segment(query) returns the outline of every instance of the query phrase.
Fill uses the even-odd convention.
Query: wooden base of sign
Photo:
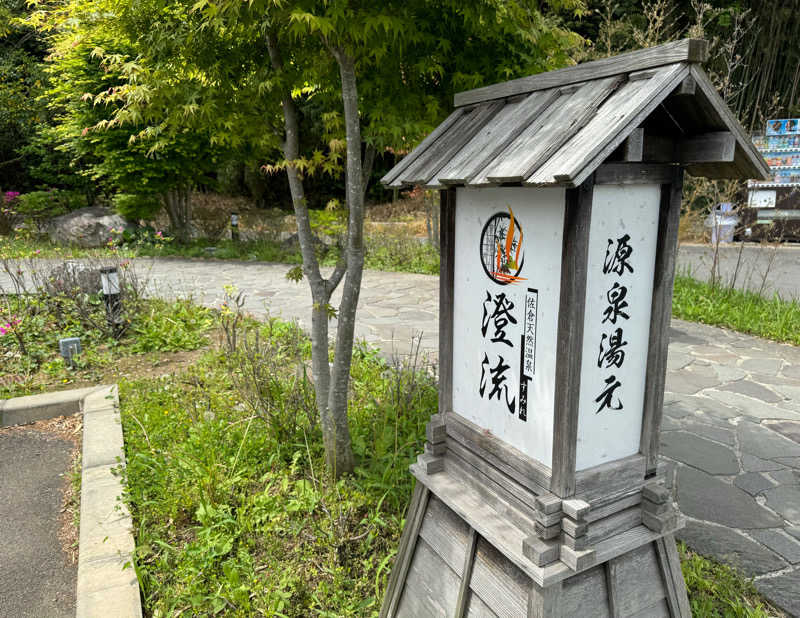
[[[429,451],[410,469],[417,482],[381,613],[381,618],[443,616],[519,616],[546,618],[583,616],[691,618],[690,608],[672,533],[684,524],[663,486],[652,482],[637,491],[592,504],[579,500],[562,500],[542,495],[531,511],[509,503],[501,491],[483,479],[470,479],[472,472],[451,457],[433,457]]]

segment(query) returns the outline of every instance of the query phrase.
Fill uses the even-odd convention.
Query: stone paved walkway
[[[758,588],[789,613],[800,616],[800,349],[705,325],[673,320],[671,330],[662,440],[663,454],[675,463],[674,483],[677,499],[690,524],[679,536],[700,552],[736,565],[754,579]],[[247,306],[251,311],[297,319],[307,327],[311,309],[307,283],[294,284],[285,279],[286,266],[244,263],[157,260],[150,271],[157,288],[174,293],[193,293],[204,303],[216,302],[225,283],[233,283],[250,294]],[[388,352],[408,352],[412,336],[421,333],[423,350],[434,353],[438,339],[438,277],[369,271],[365,273],[358,316],[358,335]]]
[[[736,565],[755,579],[758,588],[792,615],[800,616],[800,349],[717,328],[674,320],[671,329],[663,434],[663,454],[675,462],[674,487],[681,508],[690,523],[680,536],[702,553]],[[149,266],[153,293],[165,296],[191,294],[202,304],[219,304],[224,284],[233,284],[248,294],[246,309],[260,315],[271,314],[309,325],[311,302],[307,282],[296,284],[284,279],[288,266],[254,263],[163,259],[137,261],[140,269]],[[436,350],[438,327],[438,277],[369,271],[364,274],[356,334],[389,354],[409,351],[412,337],[421,333],[421,349],[432,353]]]

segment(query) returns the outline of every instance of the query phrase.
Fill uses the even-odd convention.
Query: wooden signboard
[[[690,611],[672,533],[682,525],[658,451],[683,170],[712,177],[766,177],[769,169],[699,68],[704,58],[705,43],[689,40],[459,94],[455,112],[382,180],[392,188],[418,184],[441,189],[440,366],[439,409],[428,424],[425,451],[410,468],[417,481],[381,616],[690,617]]]

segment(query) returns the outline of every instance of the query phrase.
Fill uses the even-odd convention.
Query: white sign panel
[[[644,396],[660,197],[660,187],[656,185],[601,185],[594,187],[588,254],[588,267],[581,374],[576,470],[582,470],[639,452]]]
[[[462,188],[457,189],[454,278],[453,407],[455,412],[548,467],[552,465],[556,340],[560,286],[565,189],[515,187],[478,189]]]
[[[748,193],[748,207],[753,208],[776,208],[776,190],[750,189]]]

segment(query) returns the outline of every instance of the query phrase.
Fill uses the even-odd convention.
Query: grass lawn
[[[247,331],[238,339],[252,344],[232,350],[222,344],[223,315],[185,301],[137,300],[127,318],[127,333],[118,341],[108,333],[102,301],[97,295],[75,295],[66,290],[52,298],[36,295],[3,299],[4,316],[22,316],[14,331],[0,337],[4,371],[0,379],[0,396],[16,396],[41,390],[119,381],[127,462],[125,498],[134,516],[137,570],[148,616],[207,615],[252,616],[369,616],[377,614],[398,543],[413,480],[406,469],[423,447],[425,423],[438,404],[435,378],[427,366],[390,366],[372,349],[360,344],[354,353],[350,408],[352,442],[359,465],[353,476],[335,483],[326,475],[312,389],[304,372],[310,353],[309,341],[294,326],[274,320],[264,323],[247,320]],[[798,313],[796,304],[713,287],[679,275],[675,282],[674,315],[798,344]],[[777,616],[748,581],[735,571],[681,548],[681,559],[694,616]],[[81,335],[85,350],[72,368],[54,353],[58,337]],[[247,384],[247,366],[262,366],[259,389]],[[252,348],[256,330],[260,347]]]
[[[168,256],[190,258],[206,258],[296,264],[302,264],[302,257],[297,246],[276,241],[268,240],[233,242],[229,240],[212,241],[196,240],[183,246],[170,242],[159,244],[126,245],[108,248],[90,249],[57,246],[45,241],[31,241],[0,236],[0,258],[55,258],[70,259],[111,256],[129,258],[138,256],[159,257]],[[439,254],[435,248],[414,238],[387,233],[373,233],[365,235],[365,268],[369,269],[439,275]],[[321,248],[318,256],[322,266],[335,266],[340,253],[337,247]]]

